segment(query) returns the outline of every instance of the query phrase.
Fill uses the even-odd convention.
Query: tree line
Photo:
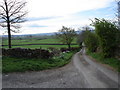
[[[119,48],[120,42],[120,31],[117,25],[113,22],[109,20],[102,19],[98,19],[96,17],[94,21],[93,20],[91,25],[96,28],[95,29],[92,33],[89,29],[87,29],[83,32],[80,35],[80,39],[81,37],[84,39],[80,40],[79,39],[79,43],[84,42],[86,46],[88,51],[91,52],[100,52],[104,58],[110,57],[114,57],[115,55],[116,50]]]

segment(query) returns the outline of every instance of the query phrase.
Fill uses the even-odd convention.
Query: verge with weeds
[[[97,53],[87,52],[88,55],[92,56],[92,58],[94,58],[99,62],[103,64],[109,65],[110,66],[116,70],[116,71],[120,72],[120,60],[119,60],[115,58],[110,57],[112,58],[102,58],[102,54],[101,53]]]
[[[32,58],[34,59],[22,58],[15,58],[6,56],[2,57],[2,71],[3,73],[18,72],[32,71],[36,71],[48,69],[60,67],[65,65],[71,61],[71,59],[72,55],[77,51],[72,52],[74,51],[70,52],[62,53],[60,54],[62,55],[58,56],[48,59],[36,59]]]

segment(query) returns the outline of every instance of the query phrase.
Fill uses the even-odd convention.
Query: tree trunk
[[[71,47],[70,44],[68,44],[68,48],[70,51]]]
[[[10,49],[11,47],[11,38],[10,25],[8,21],[7,25],[8,29],[8,45]]]
[[[9,14],[7,2],[5,0],[6,12],[7,18],[6,16],[7,20],[7,24],[8,34],[8,45],[10,49],[11,47],[11,34],[10,30],[11,32],[10,25]]]

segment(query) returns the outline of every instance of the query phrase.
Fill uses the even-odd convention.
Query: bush
[[[97,35],[98,35],[100,43],[100,46],[102,50],[103,57],[111,57],[115,56],[115,51],[117,47],[118,44],[116,43],[118,43],[117,38],[118,28],[117,27],[113,22],[105,20],[105,19],[100,20],[96,18],[95,21],[94,23],[93,21],[93,26],[95,26],[95,30]]]
[[[81,51],[79,50],[83,47],[71,47],[70,51]]]
[[[71,47],[70,51],[68,48],[61,48],[60,51],[63,52],[74,51],[78,51],[83,47]]]
[[[98,42],[98,38],[95,33],[93,33],[89,31],[87,31],[87,34],[84,41],[87,48],[89,52],[95,52],[96,51],[99,44]]]
[[[45,58],[45,59],[49,58],[53,56],[52,53],[51,54],[48,50],[40,49],[33,49],[19,48],[14,48],[10,49],[2,49],[2,52],[3,56],[7,56],[21,58]]]
[[[52,47],[47,48],[50,50],[54,57],[55,56],[59,56],[61,52],[59,49]]]
[[[87,34],[87,31],[90,31],[94,29],[90,28],[89,26],[82,27],[82,29],[80,29],[81,32],[78,34],[78,37],[77,37],[77,42],[79,44],[80,47],[84,41]],[[82,30],[82,31],[81,31]]]
[[[70,50],[67,48],[60,48],[61,53],[62,52],[66,52]]]

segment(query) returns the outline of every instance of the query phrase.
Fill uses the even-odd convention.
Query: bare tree
[[[17,31],[20,27],[21,26],[17,24],[27,21],[25,19],[25,14],[26,16],[27,12],[23,10],[23,9],[26,4],[26,2],[24,2],[17,0],[2,0],[4,1],[0,2],[0,26],[4,28],[7,28],[8,34],[8,45],[10,49],[11,47],[11,30],[13,32],[17,32],[16,29]]]

